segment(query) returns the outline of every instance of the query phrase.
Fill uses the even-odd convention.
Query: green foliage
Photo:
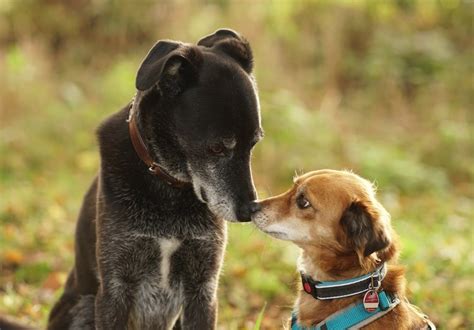
[[[23,283],[31,284],[40,283],[46,279],[47,275],[51,272],[51,268],[49,264],[45,262],[36,263],[28,264],[23,267],[18,269],[15,273],[15,279],[20,282],[25,282]]]
[[[242,32],[252,44],[255,56],[256,76],[259,86],[265,139],[255,148],[253,163],[254,176],[261,198],[275,194],[289,188],[293,174],[322,168],[351,169],[377,183],[381,201],[391,213],[393,224],[402,240],[401,262],[406,265],[411,300],[445,329],[468,329],[474,326],[472,303],[474,298],[472,249],[474,208],[473,180],[472,55],[472,3],[460,0],[376,1],[262,1],[244,4],[236,1],[194,2],[169,1],[156,3],[109,0],[99,1],[0,1],[0,247],[0,311],[16,316],[33,325],[44,326],[51,305],[57,298],[73,261],[73,237],[75,221],[83,195],[100,164],[93,132],[101,120],[127,103],[134,94],[135,71],[145,53],[158,38],[169,38],[193,41],[221,26],[228,26]],[[298,250],[292,245],[269,238],[250,225],[230,224],[228,248],[219,289],[219,324],[222,329],[275,329],[287,323],[292,307],[297,279],[295,266]]]
[[[266,306],[266,302],[260,313],[259,314],[254,327],[253,329],[255,330],[259,330],[260,328],[264,313]]]

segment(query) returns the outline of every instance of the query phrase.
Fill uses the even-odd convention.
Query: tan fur
[[[390,215],[375,198],[375,189],[370,182],[350,172],[329,170],[321,170],[307,173],[295,179],[293,187],[283,194],[261,201],[261,211],[255,215],[253,221],[263,231],[278,238],[291,241],[298,245],[302,250],[299,262],[299,269],[318,281],[332,281],[353,278],[372,271],[382,262],[390,262],[387,274],[380,287],[388,292],[396,293],[402,302],[388,314],[368,325],[363,329],[421,329],[426,327],[425,321],[411,308],[406,300],[404,267],[396,264],[399,252],[397,236],[390,224]],[[387,246],[367,256],[364,255],[363,247],[355,247],[352,238],[347,235],[341,224],[341,218],[348,207],[356,201],[370,217],[375,237],[386,240]],[[295,307],[298,313],[298,321],[300,325],[311,326],[323,320],[335,312],[356,301],[361,299],[362,295],[346,298],[322,301],[315,299],[300,288]],[[305,209],[298,208],[296,201],[301,192],[312,206]]]

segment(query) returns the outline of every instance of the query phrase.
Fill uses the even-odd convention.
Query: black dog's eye
[[[301,209],[305,209],[311,206],[310,202],[307,200],[303,194],[301,194],[297,197],[296,201],[297,207]]]
[[[223,155],[225,150],[225,147],[220,143],[214,143],[209,146],[209,150],[212,154],[217,155]]]

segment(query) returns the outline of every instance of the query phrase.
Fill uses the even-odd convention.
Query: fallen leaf
[[[4,259],[7,264],[19,265],[20,264],[23,262],[24,258],[23,254],[20,251],[16,250],[7,250],[4,254]]]
[[[61,272],[51,272],[43,283],[42,288],[45,289],[56,290],[58,289],[64,284],[66,276],[65,273]]]

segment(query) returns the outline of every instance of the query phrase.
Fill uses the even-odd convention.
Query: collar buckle
[[[156,163],[152,163],[148,168],[149,172],[153,173],[151,174],[156,174],[157,165]]]
[[[372,274],[370,278],[371,278],[371,282],[369,284],[368,289],[378,291],[378,290],[381,286],[381,268],[373,273]]]
[[[301,271],[301,276],[303,289],[305,292],[311,295],[315,296],[314,292],[316,288],[315,285],[312,280],[311,277],[308,276],[302,272]]]

